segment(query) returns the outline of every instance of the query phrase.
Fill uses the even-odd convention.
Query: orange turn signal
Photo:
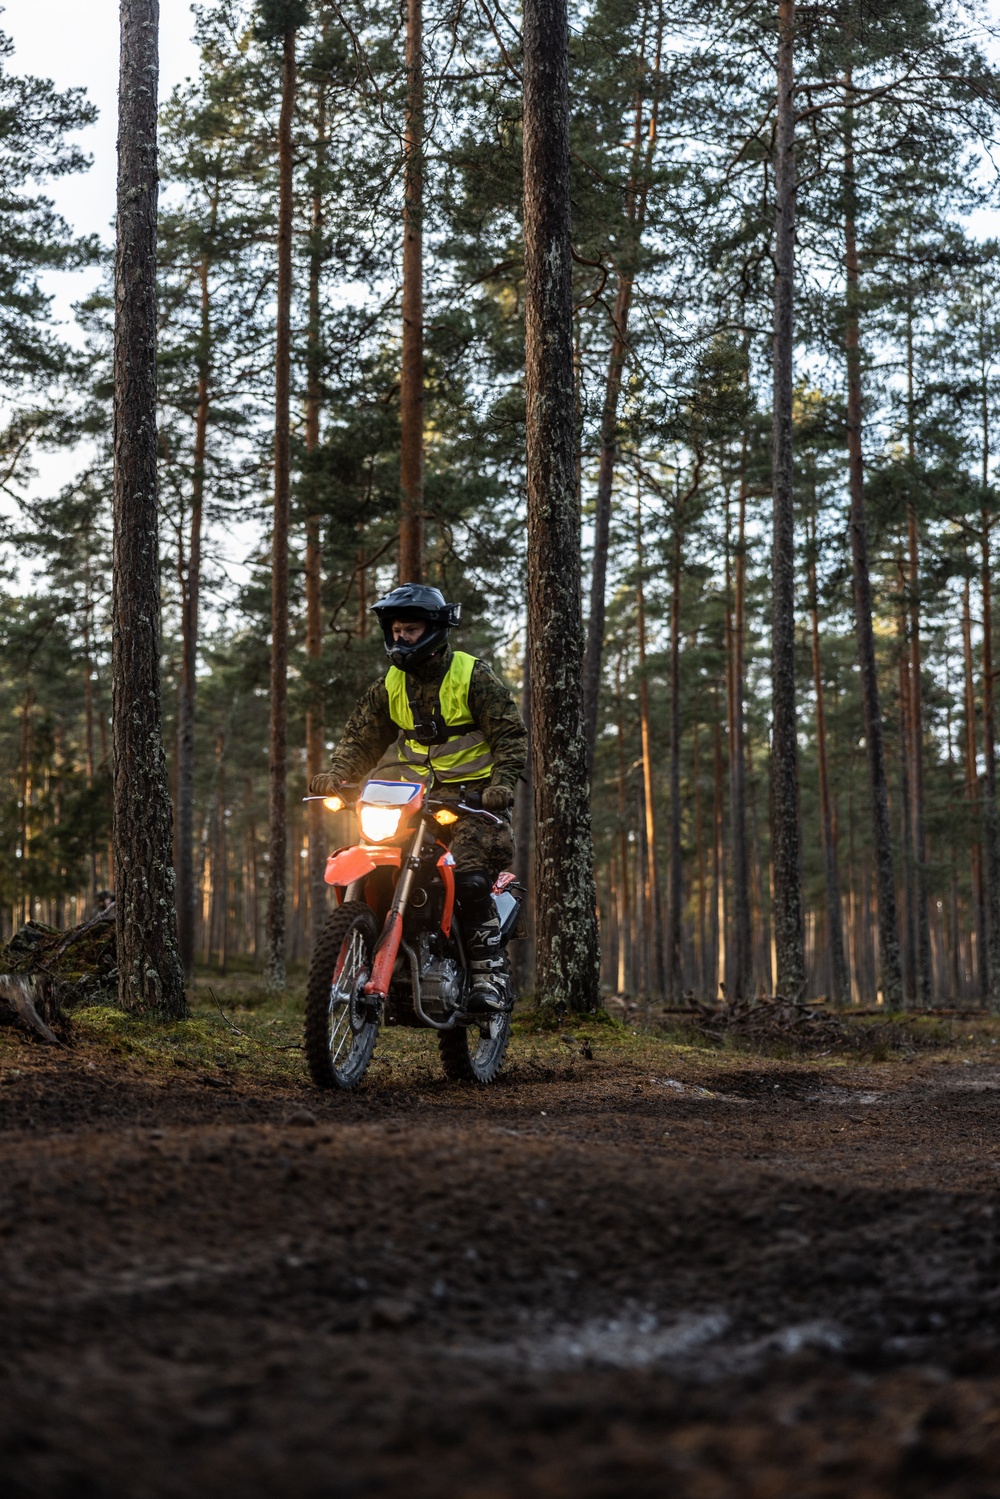
[[[435,821],[444,826],[450,825],[458,821],[458,814],[448,809],[441,809],[434,814]]]
[[[332,812],[337,812],[343,809],[345,805],[343,798],[338,795],[334,795],[323,798],[323,806],[328,810]]]

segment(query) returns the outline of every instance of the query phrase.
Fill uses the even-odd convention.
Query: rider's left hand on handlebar
[[[499,813],[505,811],[513,805],[513,792],[505,785],[490,785],[485,788],[481,795],[481,804],[484,810],[494,813]]]
[[[339,778],[327,772],[322,772],[312,777],[309,784],[309,794],[315,796],[332,796],[338,794],[342,791],[342,783]]]

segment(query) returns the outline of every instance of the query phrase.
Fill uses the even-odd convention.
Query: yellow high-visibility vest
[[[440,782],[445,783],[485,780],[493,773],[493,757],[485,737],[472,720],[469,705],[469,689],[476,658],[465,652],[456,651],[439,689],[440,717],[449,735],[442,743],[428,745],[409,737],[408,732],[414,730],[415,722],[406,684],[406,672],[396,667],[390,667],[385,679],[391,718],[400,731],[397,741],[383,759],[383,763],[393,757],[423,777],[430,773]]]

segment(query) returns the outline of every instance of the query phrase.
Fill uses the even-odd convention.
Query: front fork
[[[403,914],[409,899],[413,881],[420,865],[420,858],[426,835],[426,826],[422,820],[418,826],[405,863],[402,869],[374,954],[371,976],[364,989],[365,996],[384,1001],[388,995],[389,987],[402,940]]]

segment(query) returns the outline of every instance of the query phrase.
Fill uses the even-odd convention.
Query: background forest
[[[869,580],[905,1001],[1000,1001],[1000,884],[995,807],[994,574],[1000,375],[1000,245],[973,232],[996,202],[1000,72],[984,9],[947,0],[834,0],[797,7],[794,63],[797,169],[793,433],[796,705],[807,994],[871,1005],[879,984],[876,866],[866,733],[872,685],[859,666],[855,590]],[[570,8],[575,331],[593,812],[604,984],[614,992],[706,997],[774,991],[769,737],[771,722],[772,323],[775,274],[777,2],[601,0]],[[487,0],[425,0],[420,68],[424,107],[407,115],[406,17],[393,8],[313,0],[294,15],[291,542],[288,833],[288,959],[304,958],[326,853],[302,815],[306,777],[385,658],[367,608],[396,581],[400,535],[401,385],[404,190],[415,117],[422,165],[423,385],[422,570],[463,608],[462,647],[488,656],[522,693],[525,651],[524,351],[518,12]],[[268,860],[268,770],[279,139],[288,4],[225,0],[193,10],[200,72],[161,103],[159,394],[164,698],[181,895],[194,903],[193,953],[203,963],[263,962]],[[10,562],[0,600],[0,927],[79,921],[113,880],[110,865],[110,285],[77,308],[86,347],[63,342],[37,278],[106,257],[56,215],[44,183],[87,167],[78,132],[94,115],[82,91],[64,93],[6,68],[0,74],[0,374],[4,386],[3,477]],[[32,456],[57,446],[80,456],[78,476],[59,493],[39,498]],[[516,817],[526,870],[531,817],[526,787]],[[857,555],[859,504],[867,513],[867,557]]]

